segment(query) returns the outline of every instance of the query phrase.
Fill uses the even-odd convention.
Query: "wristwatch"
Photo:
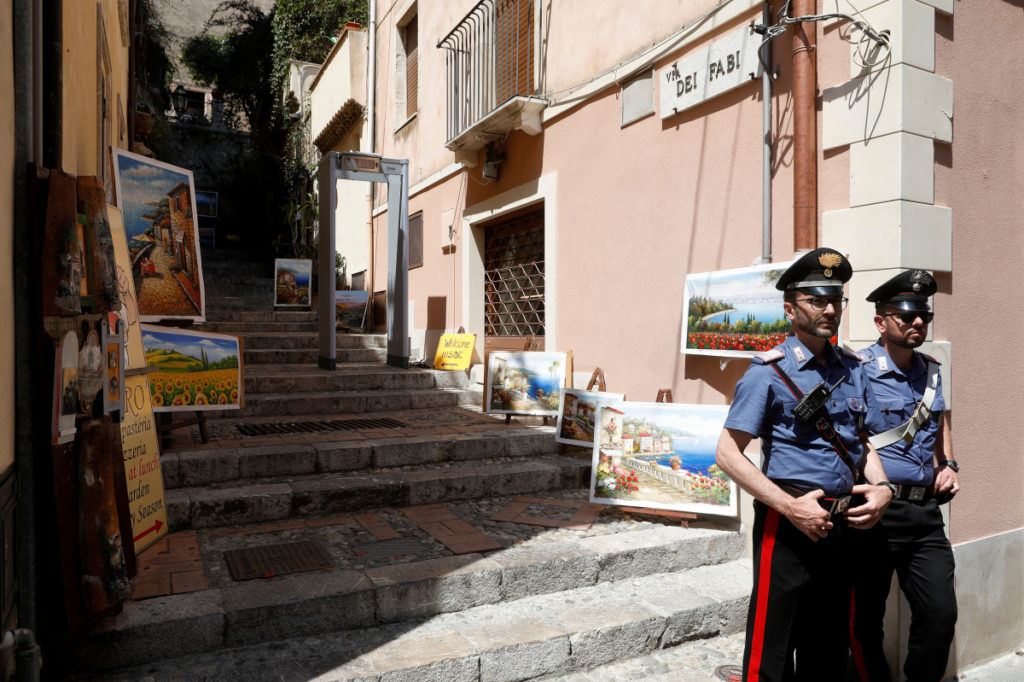
[[[890,490],[892,494],[892,499],[896,498],[898,494],[898,487],[888,480],[884,480],[874,484],[879,486],[883,486]]]
[[[953,470],[954,472],[959,473],[959,465],[955,460],[951,459],[947,459],[938,463],[938,468],[945,466]]]

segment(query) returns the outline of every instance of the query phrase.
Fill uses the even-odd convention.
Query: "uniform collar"
[[[797,364],[800,369],[804,369],[808,363],[814,361],[815,357],[813,353],[800,341],[798,337],[794,334],[787,339],[788,353]],[[839,356],[835,348],[829,343],[825,353],[826,361],[826,365],[834,364],[839,361]]]
[[[879,375],[892,374],[903,375],[909,380],[913,380],[922,374],[926,368],[926,364],[917,351],[913,351],[910,367],[905,371],[898,367],[893,361],[879,339],[871,348],[873,356],[870,362],[874,365],[877,370]]]

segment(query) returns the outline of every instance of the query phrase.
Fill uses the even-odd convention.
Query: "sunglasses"
[[[904,324],[912,324],[919,316],[926,325],[933,320],[934,313],[930,311],[924,312],[912,311],[914,312],[884,313],[881,314],[882,317],[898,317]]]

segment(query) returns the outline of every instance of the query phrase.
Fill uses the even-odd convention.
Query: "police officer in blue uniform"
[[[792,333],[781,345],[754,358],[735,388],[734,398],[717,447],[716,462],[740,486],[755,497],[753,530],[754,582],[749,605],[742,678],[751,682],[786,680],[835,680],[843,677],[848,657],[850,585],[847,527],[867,529],[876,523],[894,494],[874,449],[863,439],[863,432],[878,424],[879,416],[867,377],[857,356],[831,345],[846,304],[842,288],[853,274],[849,261],[834,249],[819,248],[804,255],[785,271],[775,286],[784,292],[784,312],[792,324]],[[762,466],[759,470],[742,452],[755,436],[761,440]]]
[[[874,320],[881,338],[860,354],[882,413],[885,430],[870,437],[892,482],[897,485],[896,496],[877,526],[868,531],[851,534],[863,562],[855,573],[853,626],[851,644],[858,673],[864,682],[890,682],[890,669],[883,652],[883,616],[894,570],[912,611],[908,647],[904,670],[909,682],[941,680],[947,664],[957,613],[954,585],[954,558],[939,506],[959,491],[958,464],[952,457],[951,431],[943,400],[939,362],[916,350],[924,341],[932,316],[927,299],[937,291],[934,278],[924,270],[907,270],[880,285],[866,299],[876,305]]]

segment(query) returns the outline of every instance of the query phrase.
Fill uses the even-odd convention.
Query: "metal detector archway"
[[[386,313],[387,327],[387,364],[394,367],[409,368],[408,292],[408,160],[383,158],[378,155],[355,152],[330,152],[322,157],[318,170],[319,193],[318,279],[319,301],[319,368],[335,370],[337,366],[336,353],[337,349],[335,313],[335,209],[338,199],[337,180],[355,180],[371,182],[388,182],[388,269]]]

